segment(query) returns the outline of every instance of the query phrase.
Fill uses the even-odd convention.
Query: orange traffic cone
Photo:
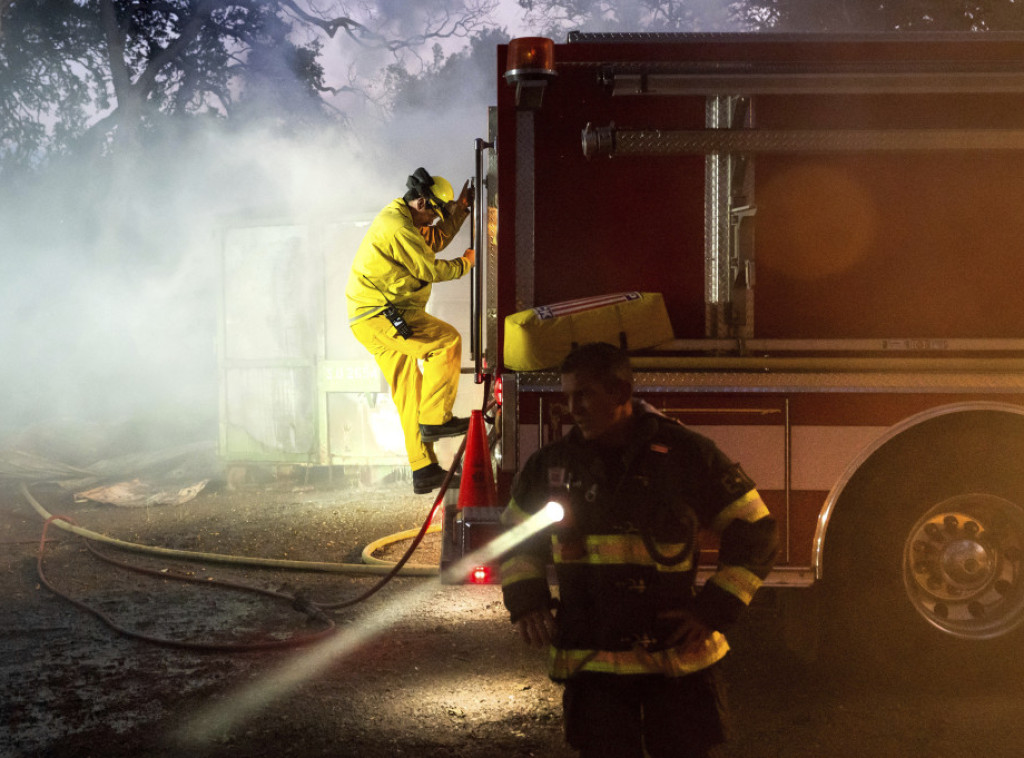
[[[482,411],[474,409],[471,414],[458,497],[458,508],[477,507],[497,507],[497,495],[486,432]]]

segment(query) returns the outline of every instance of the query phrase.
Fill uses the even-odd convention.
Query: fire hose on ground
[[[362,564],[289,560],[190,551],[144,545],[117,539],[80,527],[66,517],[49,513],[32,495],[24,483],[20,489],[27,502],[45,521],[37,559],[37,573],[43,585],[55,594],[94,616],[121,635],[162,646],[203,651],[249,651],[298,646],[324,638],[335,631],[335,625],[325,612],[351,607],[371,597],[396,576],[437,576],[438,567],[406,564],[427,534],[439,531],[441,527],[432,525],[435,513],[443,501],[452,479],[462,460],[466,445],[465,435],[432,506],[421,528],[402,531],[376,540],[362,549]],[[170,579],[259,594],[287,602],[324,626],[320,631],[283,640],[242,643],[217,643],[185,642],[142,634],[119,625],[107,615],[59,590],[47,577],[44,570],[44,552],[47,530],[52,525],[82,537],[91,553],[99,559],[124,569]],[[131,565],[114,559],[96,549],[94,543],[109,545],[118,549],[180,560],[221,563],[236,566],[381,576],[378,582],[354,598],[328,602],[313,601],[299,592],[290,594],[223,580],[203,579]],[[373,553],[389,545],[411,538],[412,542],[399,560],[393,563],[374,557]]]

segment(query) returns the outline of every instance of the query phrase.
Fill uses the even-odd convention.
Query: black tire
[[[1007,667],[1008,655],[1020,645],[1024,607],[1024,417],[993,411],[974,411],[935,417],[899,435],[880,448],[850,480],[838,503],[826,537],[823,590],[827,622],[826,651],[834,661],[862,677],[921,681],[981,681]]]

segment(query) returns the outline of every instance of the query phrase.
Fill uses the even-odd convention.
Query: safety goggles
[[[443,220],[447,215],[445,204],[431,192],[427,191],[422,195],[428,207],[435,211]]]

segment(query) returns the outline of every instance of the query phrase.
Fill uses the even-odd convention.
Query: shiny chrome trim
[[[733,70],[696,70],[682,73],[613,73],[607,77],[613,96],[686,96],[737,95],[848,94],[852,95],[957,93],[1018,94],[1024,91],[1024,77],[1020,71],[930,71],[838,70],[829,72],[802,70],[794,66],[765,72],[745,71],[738,67]]]
[[[634,388],[637,393],[662,392],[721,393],[739,392],[744,393],[772,392],[813,393],[852,393],[875,392],[924,394],[939,393],[1024,393],[1024,368],[994,372],[918,371],[883,372],[817,371],[796,372],[774,371],[768,369],[739,371],[654,371],[638,370],[634,362]],[[521,372],[517,374],[522,391],[541,392],[562,392],[558,372]]]
[[[601,156],[667,156],[742,153],[804,153],[871,152],[1005,150],[1015,151],[1024,149],[1024,130],[1008,128],[852,129],[701,129],[681,130],[659,129],[623,129],[612,125],[598,127],[588,123],[581,133],[581,143],[584,156],[589,159]]]

